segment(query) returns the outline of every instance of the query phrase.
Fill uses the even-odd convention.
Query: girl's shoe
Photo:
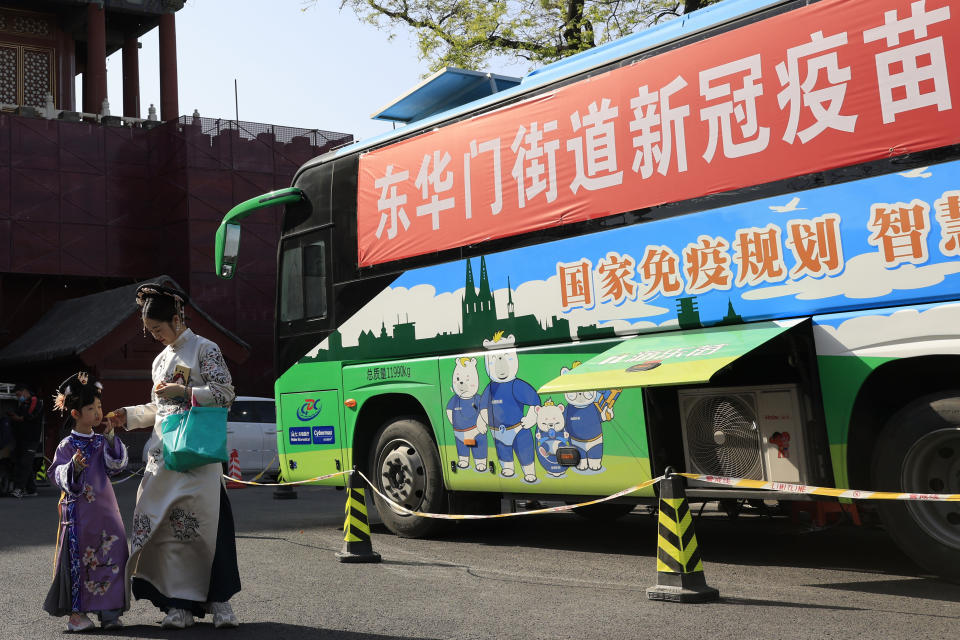
[[[170,609],[161,623],[161,627],[167,629],[182,629],[194,625],[194,619],[191,613],[183,609]]]
[[[123,622],[119,618],[115,618],[115,619],[103,621],[101,624],[101,628],[105,630],[114,630],[123,628]]]
[[[69,617],[67,624],[67,630],[71,632],[83,632],[94,628],[95,624],[84,612],[80,614],[74,614]]]
[[[208,607],[208,611],[213,614],[213,622],[215,628],[235,628],[239,626],[239,622],[232,609],[231,605],[227,602],[211,602]]]

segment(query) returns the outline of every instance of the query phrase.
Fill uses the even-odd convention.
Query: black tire
[[[376,437],[375,444],[370,457],[370,479],[380,491],[390,498],[408,509],[430,513],[445,513],[448,505],[437,447],[428,431],[428,427],[416,418],[400,418],[385,424]],[[390,531],[401,537],[419,538],[428,536],[442,529],[443,520],[400,514],[374,493],[377,511],[382,521]]]
[[[605,502],[579,507],[573,509],[574,513],[584,518],[598,522],[612,522],[621,518],[632,512],[636,505],[631,503],[625,503]]]
[[[928,493],[960,493],[960,478],[956,473],[960,460],[960,389],[923,396],[890,417],[879,436],[872,463],[873,489],[882,491]],[[877,507],[887,531],[902,550],[924,569],[951,581],[960,582],[960,504],[953,502],[923,502],[877,501]]]

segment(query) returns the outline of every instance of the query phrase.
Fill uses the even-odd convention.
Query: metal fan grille
[[[739,396],[705,396],[696,402],[687,414],[686,431],[690,460],[700,473],[712,475],[758,479],[763,479],[763,473],[759,432],[757,428],[755,413]]]

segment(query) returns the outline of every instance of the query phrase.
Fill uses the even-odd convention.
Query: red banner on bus
[[[825,0],[571,84],[512,105],[362,155],[359,164],[358,205],[359,265],[366,266],[570,223],[960,142],[960,114],[955,93],[960,82],[960,0]]]

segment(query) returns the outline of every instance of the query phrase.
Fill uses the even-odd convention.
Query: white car
[[[238,396],[234,401],[228,413],[227,431],[227,452],[229,456],[233,450],[237,451],[240,469],[243,474],[258,474],[266,469],[265,477],[275,474],[279,467],[277,444],[276,408],[274,398],[242,396]]]
[[[227,452],[229,456],[236,449],[241,472],[246,480],[266,469],[261,480],[266,481],[275,476],[279,468],[277,453],[277,434],[275,402],[273,398],[244,396],[239,396],[234,401],[228,413],[227,432]],[[149,440],[143,451],[143,461],[148,459]]]

